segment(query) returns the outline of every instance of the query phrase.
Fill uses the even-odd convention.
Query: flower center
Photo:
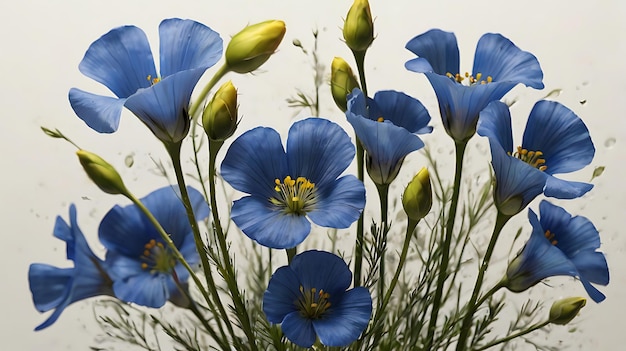
[[[144,245],[144,251],[141,257],[141,267],[145,270],[149,270],[151,274],[160,273],[169,273],[176,266],[176,259],[162,243],[153,239]]]
[[[279,179],[275,179],[275,190],[278,194],[278,196],[270,199],[273,204],[282,208],[287,213],[292,213],[300,215],[304,215],[308,212],[311,211],[316,203],[317,193],[314,183],[304,177],[299,177],[294,180],[290,176],[286,176],[282,183]]]
[[[331,304],[329,300],[330,295],[321,288],[318,293],[317,288],[311,288],[310,291],[305,291],[304,286],[300,286],[301,297],[295,303],[302,316],[309,319],[319,319],[330,308]]]
[[[467,77],[468,81],[468,85],[483,84],[491,83],[494,79],[490,76],[487,76],[486,79],[482,79],[483,77],[482,73],[478,73],[475,75],[470,75],[467,71],[463,76],[459,73],[453,74],[447,71],[446,76],[457,81],[455,82],[462,83]]]
[[[549,231],[551,230],[547,230],[545,233],[545,237],[550,241],[552,245],[557,245],[558,243],[558,242],[555,238],[555,234],[551,232]]]
[[[381,123],[385,121],[384,117],[381,116],[377,118],[377,122],[381,122]]]
[[[517,151],[512,154],[508,152],[509,156],[515,157],[527,163],[541,171],[545,171],[547,169],[547,165],[545,165],[545,158],[543,158],[543,152],[539,151],[531,151],[524,149],[520,146],[518,146]]]
[[[160,82],[161,78],[159,77],[154,77],[153,79],[152,75],[148,75],[147,78],[151,85],[154,85]]]

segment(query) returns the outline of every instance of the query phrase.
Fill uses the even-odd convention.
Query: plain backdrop
[[[351,55],[341,40],[341,26],[351,0],[162,1],[26,0],[2,3],[0,10],[0,144],[2,181],[0,187],[1,210],[0,279],[0,336],[4,350],[88,350],[96,330],[91,304],[85,301],[68,307],[55,324],[40,333],[32,330],[47,317],[33,308],[26,275],[30,263],[41,262],[67,267],[64,244],[51,236],[56,215],[67,217],[69,203],[77,203],[79,223],[96,253],[103,254],[96,235],[98,222],[114,203],[126,203],[122,198],[103,194],[83,175],[70,144],[44,136],[38,127],[58,128],[82,147],[98,153],[115,165],[135,193],[142,196],[167,182],[154,172],[154,160],[168,161],[163,148],[134,116],[125,110],[119,131],[112,135],[97,135],[75,116],[66,97],[71,86],[105,94],[107,90],[79,73],[77,66],[91,42],[114,27],[131,23],[145,30],[158,56],[158,25],[163,18],[179,17],[197,20],[219,32],[225,42],[247,24],[275,18],[285,20],[288,32],[274,57],[254,75],[229,75],[239,90],[242,120],[238,134],[257,125],[272,126],[284,135],[292,121],[306,117],[306,113],[289,107],[285,99],[295,94],[296,89],[312,92],[312,61],[290,42],[297,37],[307,49],[313,48],[312,30],[319,30],[319,59],[326,65],[325,80],[333,57],[340,56],[353,63]],[[551,97],[573,109],[588,124],[597,152],[592,165],[566,178],[588,181],[595,166],[606,166],[605,173],[594,181],[595,187],[589,195],[565,204],[570,212],[587,216],[598,226],[611,272],[610,286],[600,288],[608,297],[601,305],[590,302],[576,320],[576,332],[555,334],[554,343],[573,340],[572,350],[621,350],[623,346],[623,321],[626,304],[624,201],[626,193],[622,180],[626,168],[623,154],[626,137],[624,69],[626,4],[617,0],[583,1],[556,0],[504,1],[390,1],[372,0],[376,37],[366,59],[369,90],[398,89],[421,99],[432,114],[435,132],[423,140],[436,147],[438,160],[444,169],[453,163],[452,145],[442,129],[435,97],[424,76],[404,70],[404,62],[413,56],[403,47],[409,39],[433,27],[456,32],[461,52],[461,68],[470,72],[476,40],[485,32],[499,32],[538,57],[544,72],[544,91],[518,87],[506,97],[519,99],[513,108],[514,132],[518,141],[533,103],[555,89]],[[580,283],[568,278],[555,278],[549,287],[537,287],[550,302],[561,296],[586,295]],[[335,108],[324,82],[320,115],[345,125],[345,118]],[[489,153],[483,141],[475,140],[476,153],[467,163],[487,173]],[[407,160],[411,166],[420,167],[427,161],[418,152]],[[414,171],[403,170],[397,184],[406,184]],[[524,212],[516,223],[527,228]],[[130,158],[135,160],[131,168],[125,162]],[[201,81],[205,83],[213,70]]]

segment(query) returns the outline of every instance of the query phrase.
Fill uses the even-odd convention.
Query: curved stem
[[[191,226],[197,251],[200,257],[208,288],[220,313],[219,314],[221,318],[215,318],[219,328],[222,329],[222,322],[223,320],[233,340],[236,340],[236,336],[229,320],[228,315],[221,301],[215,282],[213,278],[210,264],[195,216],[188,194],[182,169],[180,157],[180,150],[182,142],[170,144],[164,144],[171,158],[180,192],[182,201],[185,207],[189,222]],[[208,296],[204,296],[209,304]]]
[[[479,348],[473,351],[481,351],[505,342],[512,340],[516,338],[530,333],[534,331],[542,328],[551,323],[549,319],[548,321],[541,322],[532,326],[525,330],[510,335],[506,337],[492,342]]]
[[[364,239],[364,211],[363,211],[357,222],[357,227],[355,251],[354,285],[355,286],[361,286],[361,277],[363,254],[365,242]],[[353,51],[359,74],[361,88],[365,96],[367,96],[367,88],[365,76],[364,63],[365,55],[366,51],[358,52]],[[356,148],[357,176],[359,180],[364,181],[364,150],[358,137],[355,134]]]
[[[210,198],[211,208],[216,235],[222,259],[223,266],[225,270],[223,273],[234,304],[234,309],[241,325],[240,326],[249,341],[250,350],[257,351],[254,333],[248,312],[239,290],[233,265],[229,255],[229,251],[224,231],[221,225],[216,197],[216,184],[215,180],[216,176],[216,161],[217,155],[224,141],[209,141],[209,176]]]
[[[199,115],[199,108],[202,104],[210,91],[224,75],[230,71],[230,69],[227,64],[224,63],[218,70],[207,84],[203,88],[198,97],[190,106],[189,115],[192,119],[192,122],[196,121]],[[195,131],[195,125],[198,123],[193,123],[192,132]]]
[[[460,192],[464,153],[467,145],[467,141],[463,142],[455,142],[456,159],[455,162],[455,173],[453,187],[453,192],[447,219],[444,238],[441,247],[441,261],[435,294],[433,298],[431,314],[429,324],[425,350],[430,350],[434,341],[434,336],[437,324],[438,315],[441,305],[444,286],[446,280],[450,253],[450,249],[452,240],[455,220]]]
[[[473,317],[478,307],[477,301],[484,278],[487,269],[497,241],[503,227],[512,216],[502,214],[501,212],[498,212],[492,235],[486,252],[479,270],[472,295],[467,307],[467,311],[464,317],[456,349],[458,351],[462,351],[468,349],[466,344],[469,334]]]

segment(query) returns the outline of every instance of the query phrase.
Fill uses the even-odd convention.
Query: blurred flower
[[[177,282],[184,285],[190,274],[175,257],[154,226],[135,204],[123,207],[115,206],[107,213],[100,224],[99,231],[99,239],[107,249],[106,262],[110,268],[110,274],[114,282],[113,287],[116,297],[123,301],[154,308],[162,307],[166,301],[178,293]],[[198,265],[199,259],[191,227],[187,219],[185,208],[178,194],[170,186],[155,191],[140,200],[160,223],[190,266]],[[209,209],[202,195],[196,189],[188,188],[190,199],[197,219],[202,220],[208,216]]]
[[[424,106],[417,100],[403,93],[395,91],[380,91],[376,93],[373,99],[366,98],[360,90],[356,89],[348,96],[348,108],[346,115],[367,154],[366,159],[367,172],[376,184],[390,184],[396,177],[401,167],[405,156],[411,152],[421,148],[425,145],[415,133],[420,134],[432,132],[432,127],[427,126],[430,120],[430,116]]]
[[[572,217],[567,211],[544,200],[540,204],[540,221],[533,211],[529,209],[529,218],[533,231],[529,240],[516,258],[509,264],[504,281],[504,286],[514,292],[522,292],[548,277],[562,275],[578,277],[589,295],[596,302],[602,302],[606,297],[590,283],[605,285],[609,284],[609,273],[607,263],[603,253],[596,251],[600,246],[600,238],[597,230],[587,218],[580,216]]]
[[[575,318],[580,311],[586,304],[586,299],[581,297],[569,297],[557,301],[552,304],[549,314],[549,319],[551,323],[559,325],[565,325]]]
[[[115,28],[91,44],[79,66],[80,71],[87,76],[103,84],[115,94],[117,98],[92,94],[73,87],[69,93],[69,99],[72,107],[78,116],[93,129],[101,133],[110,133],[117,130],[122,107],[126,107],[132,112],[163,142],[178,142],[186,136],[190,125],[189,117],[187,111],[192,92],[197,82],[205,71],[219,60],[222,54],[222,41],[218,34],[209,28],[195,21],[176,19],[166,19],[159,25],[160,43],[160,77],[156,71],[154,61],[146,35],[142,30],[134,26],[127,26]]]
[[[349,64],[343,59],[339,57],[335,57],[331,64],[331,93],[336,104],[344,113],[347,109],[347,98],[354,88],[359,88],[358,82]]]
[[[251,25],[246,27],[234,36],[228,44],[225,54],[226,63],[229,69],[238,73],[248,73],[257,69],[268,60],[275,51],[281,42],[286,32],[286,27],[284,22],[279,20],[270,20]]]
[[[289,340],[302,347],[310,348],[318,336],[321,343],[327,346],[343,347],[348,345],[357,339],[368,324],[372,311],[372,301],[369,291],[363,287],[356,287],[347,291],[352,279],[352,274],[343,259],[329,252],[311,250],[302,253],[294,257],[290,265],[277,269],[271,278],[263,299],[263,309],[269,322],[280,324],[282,331]]]
[[[402,198],[402,204],[405,212],[410,219],[418,221],[425,217],[429,212],[432,206],[432,189],[428,169],[423,167],[414,177],[405,189]]]
[[[343,29],[343,36],[347,45],[352,51],[359,52],[365,51],[372,43],[374,39],[373,31],[373,21],[368,0],[355,0],[350,8],[346,17]]]
[[[310,118],[294,123],[290,129],[285,152],[279,135],[274,129],[259,127],[251,130],[238,137],[229,148],[221,167],[222,177],[235,189],[250,195],[235,201],[232,207],[231,218],[246,235],[262,245],[273,248],[293,248],[307,237],[311,228],[309,220],[323,227],[346,228],[358,219],[365,203],[365,190],[363,184],[356,177],[349,175],[338,178],[350,164],[355,154],[354,147],[345,131],[336,124],[322,118]]]
[[[110,194],[126,194],[128,191],[116,169],[106,161],[99,156],[90,152],[83,150],[77,151],[77,155],[82,166],[89,178],[104,192]]]
[[[74,268],[60,268],[45,264],[36,263],[30,265],[28,276],[31,293],[36,309],[41,312],[46,312],[55,309],[51,316],[34,330],[41,330],[53,324],[67,306],[77,301],[100,295],[114,296],[111,286],[112,282],[107,273],[108,269],[107,265],[94,255],[77,223],[75,206],[71,204],[69,210],[70,222],[69,226],[59,215],[56,220],[53,236],[66,242],[67,246],[66,253],[68,258],[74,262]]]
[[[203,126],[206,133],[210,140],[217,141],[223,141],[232,136],[236,129],[238,122],[237,90],[232,83],[232,81],[228,81],[219,88],[204,110],[202,120]]]
[[[405,66],[408,70],[426,74],[437,96],[444,127],[447,133],[457,142],[467,141],[474,135],[480,111],[492,101],[498,100],[519,83],[541,90],[544,86],[542,82],[543,74],[535,56],[516,47],[511,41],[499,34],[488,33],[483,35],[477,45],[474,60],[473,73],[461,73],[459,63],[459,52],[455,35],[438,29],[434,29],[415,37],[406,44],[406,48],[420,57],[408,61]],[[462,84],[464,80],[468,85]]]
[[[580,118],[560,103],[544,100],[536,103],[532,110],[528,119],[521,146],[514,149],[511,127],[511,119],[508,107],[499,101],[493,102],[481,112],[478,127],[478,134],[488,138],[491,146],[492,162],[496,180],[494,195],[496,205],[500,212],[507,215],[515,215],[528,205],[535,197],[543,192],[546,196],[564,199],[578,198],[593,188],[592,184],[564,180],[554,177],[555,174],[572,172],[581,169],[592,161],[595,151],[587,128]]]

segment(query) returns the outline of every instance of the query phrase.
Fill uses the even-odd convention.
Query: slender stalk
[[[380,236],[378,244],[379,245],[378,249],[380,250],[379,263],[378,296],[379,306],[383,305],[382,304],[385,288],[385,262],[386,244],[388,228],[388,196],[389,184],[377,185],[377,188],[380,200],[381,228]]]
[[[224,63],[218,70],[207,84],[203,88],[198,97],[190,107],[189,115],[192,119],[192,134],[195,130],[196,126],[195,120],[196,121],[199,115],[199,108],[203,103],[211,89],[215,86],[224,75],[230,71],[230,69],[227,64]]]
[[[211,209],[213,216],[213,221],[225,271],[224,276],[234,304],[234,309],[241,325],[240,326],[247,338],[250,346],[250,350],[257,351],[254,333],[248,312],[239,290],[233,265],[229,255],[228,244],[227,246],[225,234],[221,225],[216,197],[216,161],[217,155],[224,141],[209,141],[209,180]]]
[[[550,320],[546,320],[546,321],[538,323],[532,326],[527,329],[510,335],[501,339],[496,340],[473,351],[482,351],[505,342],[507,342],[516,338],[530,333],[534,331],[542,328],[546,326],[552,322]]]
[[[435,294],[433,298],[431,314],[429,324],[425,350],[430,350],[434,341],[434,336],[437,324],[438,316],[441,305],[444,286],[446,280],[452,239],[460,192],[464,154],[467,145],[467,141],[462,142],[455,142],[456,159],[455,162],[455,172],[452,197],[448,214],[443,242],[441,246],[441,261]]]
[[[361,286],[361,280],[363,253],[365,243],[364,238],[364,211],[363,211],[357,222],[357,227],[355,251],[354,285],[355,286]],[[359,74],[361,89],[366,97],[367,95],[367,89],[364,66],[365,55],[366,51],[358,52],[353,52]],[[356,146],[357,176],[359,180],[364,181],[364,150],[358,137],[355,134]]]
[[[456,349],[458,351],[462,351],[468,349],[466,344],[469,334],[473,317],[479,305],[477,302],[484,278],[486,272],[498,238],[504,226],[511,217],[498,212],[492,235],[486,252],[479,270],[472,295],[467,307],[467,311],[464,317]]]
[[[171,158],[180,192],[182,201],[185,207],[189,222],[191,226],[197,250],[201,260],[203,269],[207,283],[207,287],[209,290],[219,311],[220,318],[215,318],[221,331],[222,323],[223,320],[233,340],[237,339],[229,319],[218,292],[217,287],[213,278],[210,263],[204,245],[193,209],[188,194],[182,169],[180,157],[180,150],[182,142],[170,144],[164,144]],[[204,298],[208,301],[207,297]]]
[[[297,247],[293,247],[295,248],[286,249],[287,259],[288,257],[288,263],[290,264],[295,256],[297,255]]]
[[[498,291],[505,286],[504,284],[504,280],[502,280],[499,282],[487,292],[476,302],[476,306],[479,307],[489,298]]]

